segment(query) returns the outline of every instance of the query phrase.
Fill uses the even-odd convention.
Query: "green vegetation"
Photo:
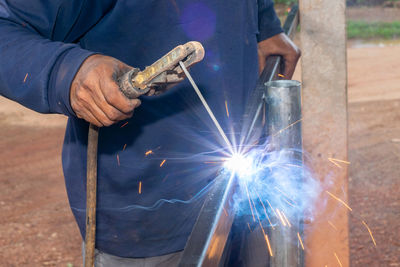
[[[293,4],[298,3],[298,0],[275,0],[274,2],[278,4],[283,4],[289,6]]]
[[[390,22],[376,22],[354,21],[348,21],[347,26],[347,33],[349,39],[356,38],[367,39],[378,38],[391,39],[400,38],[400,21]]]

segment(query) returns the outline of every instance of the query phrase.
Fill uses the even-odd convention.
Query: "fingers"
[[[104,126],[109,126],[118,121],[127,119],[131,117],[133,113],[133,110],[127,113],[124,113],[108,103],[103,95],[100,90],[95,90],[97,91],[91,91],[92,93],[92,98],[95,105],[92,105],[91,108],[92,113],[96,115],[96,118],[99,118],[101,122],[102,122]]]
[[[284,73],[285,79],[291,79],[293,75],[297,64],[300,57],[300,50],[296,49],[298,50],[294,50],[290,52],[292,53],[287,54],[284,56],[285,66],[285,71]]]
[[[285,69],[284,73],[285,79],[291,79],[295,70],[296,66],[301,54],[299,48],[291,41],[289,37],[282,33],[274,36],[263,41],[258,44],[259,61],[260,62],[265,65],[265,60],[267,56],[272,55],[278,55],[283,56],[285,63]],[[259,64],[259,67],[261,67],[260,63]]]
[[[105,78],[100,82],[99,86],[100,88],[98,97],[100,98],[101,104],[105,106],[107,112],[113,117],[123,116],[120,114],[113,114],[115,113],[114,109],[118,111],[123,114],[128,114],[132,112],[136,108],[142,103],[139,99],[128,99],[120,90],[118,85],[113,79],[109,78]],[[111,106],[113,109],[109,110],[111,109],[107,105]]]
[[[114,73],[128,70],[129,66],[123,64],[119,61],[110,57],[98,55],[88,58],[82,65],[72,83],[70,91],[70,103],[72,108],[77,116],[99,127],[104,126],[109,126],[117,122],[131,117],[135,108],[137,108],[141,103],[139,99],[129,99],[121,92],[117,83],[113,77]]]

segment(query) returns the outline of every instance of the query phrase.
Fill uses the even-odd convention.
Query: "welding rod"
[[[182,61],[179,61],[179,63],[186,76],[200,99],[206,110],[214,123],[220,134],[223,139],[228,146],[231,151],[233,150],[233,147],[231,143],[224,132],[218,121],[215,117],[211,109],[204,98],[201,92],[188,71]]]

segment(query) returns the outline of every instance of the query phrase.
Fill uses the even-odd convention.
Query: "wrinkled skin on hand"
[[[138,99],[128,99],[120,90],[116,78],[133,68],[116,59],[111,57],[100,55],[92,55],[85,60],[80,68],[71,84],[70,93],[70,104],[77,117],[85,120],[99,127],[105,126],[109,126],[119,121],[129,118],[133,115],[134,109],[138,107],[142,102]],[[155,93],[152,90],[149,94]]]
[[[265,66],[266,60],[268,56],[274,55],[278,55],[283,56],[284,60],[285,67],[285,71],[283,74],[285,77],[285,79],[291,79],[295,70],[298,61],[301,55],[300,49],[292,42],[288,36],[283,33],[281,33],[258,43],[259,72],[261,73]]]

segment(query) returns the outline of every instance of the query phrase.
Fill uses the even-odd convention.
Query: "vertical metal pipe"
[[[302,147],[301,120],[301,86],[300,82],[292,80],[276,80],[265,83],[266,96],[267,118],[266,130],[270,139],[271,149],[275,151],[284,151],[286,158],[298,162],[302,162],[302,155],[301,151]],[[300,213],[292,219],[292,227],[277,226],[274,230],[270,230],[269,233],[273,247],[273,257],[270,257],[270,267],[298,267],[303,266],[303,260],[302,249],[298,241],[297,232],[301,232],[301,226]]]

